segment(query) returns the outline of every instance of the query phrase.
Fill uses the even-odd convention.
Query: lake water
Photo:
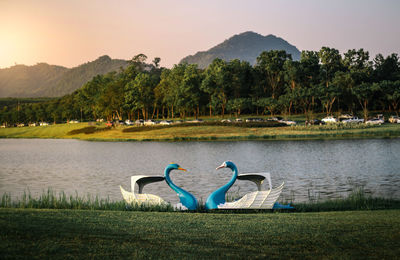
[[[293,199],[297,202],[308,200],[310,195],[322,198],[331,198],[343,196],[356,187],[362,186],[367,193],[390,198],[400,198],[400,139],[305,141],[251,141],[229,142],[92,142],[75,140],[39,139],[0,139],[0,194],[9,193],[14,197],[19,196],[28,189],[35,196],[50,188],[57,192],[62,191],[72,195],[77,193],[82,196],[89,194],[114,200],[122,200],[119,185],[130,191],[130,176],[143,174],[150,175],[162,175],[165,166],[171,162],[179,163],[181,167],[186,168],[189,172],[173,171],[170,176],[174,182],[204,201],[210,193],[227,182],[231,177],[230,169],[215,170],[224,160],[231,160],[236,164],[240,172],[270,172],[274,188],[285,180],[285,188],[280,198]],[[176,194],[163,182],[147,185],[143,192],[156,194],[173,203],[179,202]],[[237,181],[231,189],[233,193],[244,194],[257,189],[252,182]]]

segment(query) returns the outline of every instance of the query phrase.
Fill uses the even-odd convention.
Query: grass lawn
[[[138,131],[127,131],[130,127],[123,126],[112,128],[107,128],[103,125],[97,126],[90,126],[86,123],[80,123],[78,124],[59,124],[55,125],[38,127],[4,128],[0,128],[0,138],[72,138],[86,140],[113,141],[171,141],[224,140],[245,140],[249,139],[272,140],[301,140],[324,139],[343,139],[366,138],[393,138],[400,137],[400,124],[386,124],[379,126],[373,126],[357,125],[349,126],[337,125],[315,126],[306,126],[302,125],[296,126],[272,127],[239,127],[232,124],[223,125],[213,125],[201,124],[193,126],[187,125],[175,125],[171,127],[145,127]]]
[[[302,259],[306,258],[319,259],[398,259],[400,252],[400,210],[330,212],[308,213],[221,214],[206,213],[144,212],[69,210],[27,209],[8,209],[0,208],[0,250],[2,259],[13,258],[49,258],[53,259],[78,258],[84,259],[95,258],[128,258],[132,259],[143,258],[195,259],[216,258],[291,258]]]

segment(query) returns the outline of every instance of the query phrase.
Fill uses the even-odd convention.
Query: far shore
[[[0,128],[0,138],[29,138],[52,139],[75,139],[91,141],[230,141],[253,140],[323,140],[346,139],[400,138],[400,124],[393,124],[387,123],[380,125],[367,125],[363,124],[347,125],[342,124],[307,126],[300,124],[293,126],[259,127],[242,125],[240,128],[233,123],[220,125],[199,124],[189,125],[160,126],[154,127],[150,126],[146,127],[128,126],[107,127],[104,123],[77,123],[73,124],[56,124],[47,126],[25,127]]]

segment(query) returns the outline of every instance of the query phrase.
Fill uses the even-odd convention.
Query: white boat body
[[[152,194],[142,194],[130,192],[127,191],[120,186],[120,189],[123,197],[126,202],[130,204],[140,204],[157,205],[166,203],[162,198],[156,195]]]
[[[140,204],[154,205],[167,204],[162,198],[156,195],[143,193],[142,192],[144,186],[150,183],[158,182],[164,180],[162,176],[154,176],[140,175],[135,176],[131,176],[131,188],[132,192],[126,191],[121,185],[120,188],[121,192],[124,199],[127,203],[131,204],[135,204],[142,205]],[[135,192],[136,183],[139,187],[139,192]]]
[[[218,209],[272,209],[275,203],[279,197],[281,193],[284,186],[284,182],[279,186],[275,188],[272,188],[271,179],[269,173],[246,173],[238,175],[238,180],[246,180],[254,182],[257,186],[258,190],[254,192],[248,193],[238,200],[233,202],[227,202],[223,204],[218,205]],[[262,185],[265,179],[269,180],[268,181],[269,189],[266,191]]]
[[[284,186],[284,182],[279,187],[270,190],[264,191],[257,191],[249,193],[245,195],[240,199],[236,201],[232,202],[227,202],[218,206],[219,209],[272,209],[276,201],[280,195]]]

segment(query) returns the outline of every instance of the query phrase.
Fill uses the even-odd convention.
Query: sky
[[[236,34],[248,31],[253,31],[263,35],[273,34],[284,39],[301,50],[319,50],[323,45],[337,49],[342,53],[350,49],[365,48],[373,59],[378,52],[386,56],[392,53],[400,53],[400,0],[274,0],[203,0],[199,1],[189,0],[32,0],[0,0],[0,69],[19,64],[32,65],[41,62],[68,67],[74,67],[108,54],[111,58],[130,59],[141,52],[147,55],[149,63],[156,57],[161,57],[161,66],[170,67],[179,62],[183,57],[207,50]]]

